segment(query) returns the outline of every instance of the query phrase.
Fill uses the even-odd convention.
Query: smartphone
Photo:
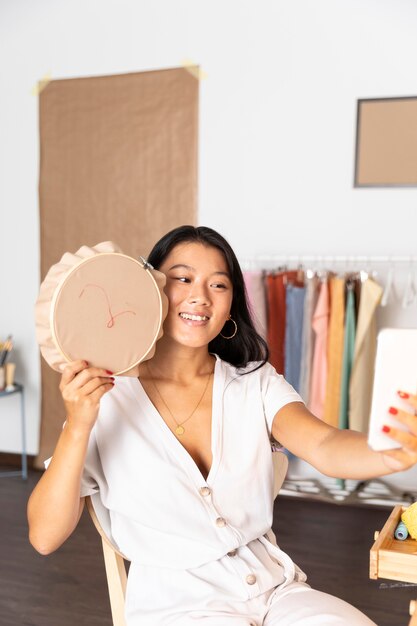
[[[398,448],[402,446],[381,431],[384,424],[404,430],[408,429],[398,421],[388,411],[390,405],[413,414],[414,410],[410,405],[399,397],[397,391],[400,390],[414,394],[417,394],[417,329],[384,328],[380,331],[378,335],[371,408],[368,436],[368,444],[372,449],[377,451]]]

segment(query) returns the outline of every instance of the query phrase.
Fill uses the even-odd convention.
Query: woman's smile
[[[179,316],[183,322],[190,326],[203,326],[208,324],[210,318],[206,315],[201,313],[183,312],[180,312]]]

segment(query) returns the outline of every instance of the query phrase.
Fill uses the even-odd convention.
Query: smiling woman
[[[131,561],[126,601],[127,626],[190,626],[202,618],[208,626],[315,626],[327,623],[336,626],[372,626],[372,621],[352,606],[332,596],[311,589],[302,570],[277,545],[272,531],[273,483],[271,437],[327,475],[345,478],[367,478],[405,469],[417,461],[417,425],[407,417],[408,432],[401,440],[394,428],[389,434],[405,446],[398,450],[377,452],[368,449],[364,434],[337,430],[308,412],[300,396],[268,362],[268,348],[254,328],[249,314],[241,269],[231,247],[223,237],[207,227],[182,226],[166,234],[151,251],[148,262],[165,275],[169,307],[162,336],[151,359],[139,365],[139,377],[118,377],[114,382],[109,373],[77,360],[65,368],[60,387],[68,416],[50,464],[29,500],[28,511],[31,543],[45,555],[60,546],[77,526],[85,496],[99,492],[102,503],[110,510],[111,533],[121,552]],[[417,406],[417,397],[409,400]]]

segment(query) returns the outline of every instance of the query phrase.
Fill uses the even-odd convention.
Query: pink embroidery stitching
[[[126,313],[130,313],[136,316],[136,312],[131,310],[125,310],[113,315],[111,308],[110,301],[108,296],[105,290],[102,286],[95,284],[86,284],[80,293],[78,298],[81,298],[84,292],[87,287],[95,287],[100,289],[103,293],[106,299],[108,307],[110,318],[107,324],[107,328],[111,328],[114,326],[116,317],[117,317]]]

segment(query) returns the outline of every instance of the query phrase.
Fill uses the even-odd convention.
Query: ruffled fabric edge
[[[59,262],[53,265],[46,275],[40,287],[39,294],[35,304],[35,332],[42,356],[45,360],[54,370],[61,372],[67,361],[54,342],[51,330],[51,309],[54,292],[72,269],[78,264],[87,258],[102,253],[123,253],[120,247],[112,241],[106,241],[91,247],[83,245],[74,253],[65,252]],[[168,300],[163,290],[166,283],[166,278],[164,274],[154,269],[149,269],[157,285],[161,295],[162,309],[162,319],[159,333],[156,340],[157,342],[163,335],[163,323],[168,311]],[[123,372],[123,376],[138,376],[139,370],[139,363],[129,370]],[[140,362],[153,358],[156,348],[156,341],[150,350]]]

